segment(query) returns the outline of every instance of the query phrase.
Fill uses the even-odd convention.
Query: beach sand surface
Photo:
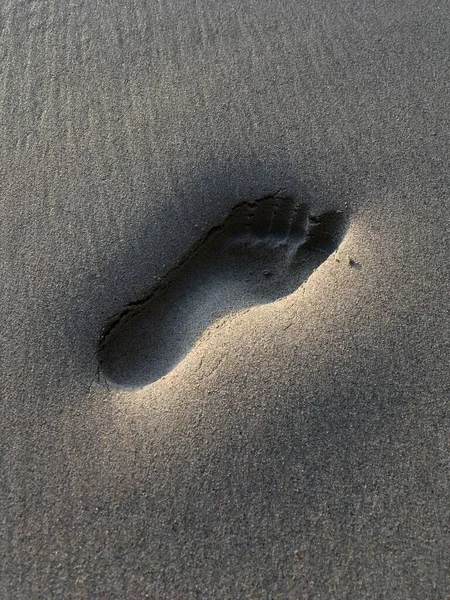
[[[4,0],[0,9],[0,154],[1,392],[0,595],[1,599],[266,598],[444,600],[450,596],[449,410],[450,102],[450,4],[433,0],[301,0],[173,0],[36,1]],[[256,301],[225,315],[210,302],[207,317],[194,301],[204,289],[192,285],[186,319],[204,319],[206,328],[153,383],[125,372],[126,390],[107,383],[98,358],[99,338],[106,323],[128,305],[145,297],[211,228],[223,222],[234,206],[279,194],[307,207],[313,215],[342,210],[349,219],[341,244],[294,290],[269,303]],[[233,309],[240,286],[225,277],[215,291],[218,307],[227,293]],[[128,354],[124,364],[137,365]]]

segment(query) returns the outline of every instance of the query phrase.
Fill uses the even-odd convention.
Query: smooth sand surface
[[[450,4],[444,1],[294,0],[157,1],[127,0],[45,2],[5,0],[0,8],[1,90],[1,455],[2,459],[0,593],[1,599],[252,598],[447,599],[450,593],[449,411],[450,95]],[[234,205],[281,191],[309,206],[313,214],[342,209],[351,215],[345,239],[296,292],[280,300],[219,318],[168,376],[138,390],[109,390],[98,374],[97,347],[101,329],[110,317],[146,294],[200,237],[225,218]]]

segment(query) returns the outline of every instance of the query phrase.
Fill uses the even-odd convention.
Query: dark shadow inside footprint
[[[237,205],[221,225],[215,227],[195,245],[175,267],[142,299],[127,306],[104,326],[99,339],[98,352],[100,367],[109,385],[121,389],[138,388],[153,382],[170,372],[187,354],[208,326],[221,317],[237,310],[255,305],[272,302],[295,291],[324,260],[337,248],[343,237],[347,224],[346,214],[336,211],[311,216],[306,205],[297,203],[292,199],[276,195]]]

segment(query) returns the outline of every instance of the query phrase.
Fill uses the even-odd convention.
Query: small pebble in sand
[[[358,263],[353,259],[349,257],[348,259],[348,263],[350,267],[358,270],[361,269],[361,265]]]

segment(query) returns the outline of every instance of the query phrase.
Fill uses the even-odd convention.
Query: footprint
[[[275,195],[251,202],[244,202],[236,206],[222,224],[214,228],[192,248],[185,256],[149,293],[146,298],[130,304],[103,326],[98,345],[98,357],[101,371],[110,386],[121,389],[133,389],[152,383],[168,373],[183,359],[206,328],[219,318],[245,307],[272,302],[295,291],[309,276],[338,246],[346,230],[347,218],[341,211],[327,212],[317,216],[310,215],[306,205],[297,203],[292,199]]]

